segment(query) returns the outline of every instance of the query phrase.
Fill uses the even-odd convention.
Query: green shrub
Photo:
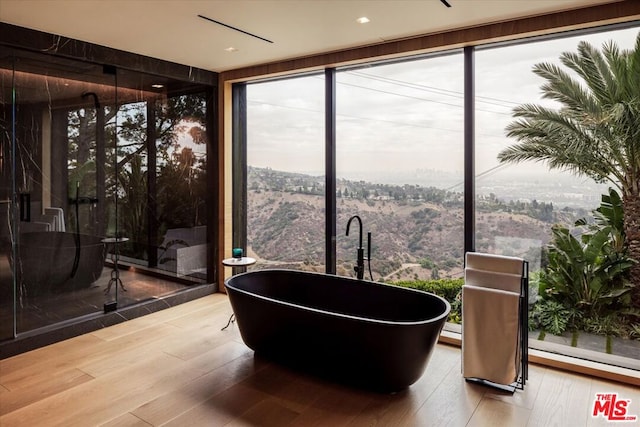
[[[451,306],[451,310],[449,316],[449,322],[460,324],[462,323],[462,291],[459,292],[454,300],[450,302]]]
[[[635,339],[640,340],[640,324],[630,324],[630,338],[634,338]]]
[[[561,335],[567,328],[569,321],[570,311],[560,303],[553,300],[544,300],[537,304],[536,305],[530,314],[530,319],[533,319],[531,326],[537,329],[537,328],[555,335]]]
[[[434,261],[427,257],[420,260],[419,261],[420,266],[425,269],[430,269],[430,270],[436,267],[436,265]]]
[[[611,313],[611,314],[598,318],[593,318],[585,319],[584,324],[584,331],[600,335],[622,337],[629,337],[631,330],[624,318],[616,313]]]
[[[400,281],[392,282],[391,284],[398,286],[411,288],[433,293],[444,298],[451,303],[454,301],[460,292],[464,283],[464,279],[460,278],[458,279],[448,279],[426,280]]]
[[[449,322],[461,324],[461,293],[464,282],[463,278],[458,279],[417,280],[411,281],[398,281],[389,283],[393,285],[415,289],[432,293],[442,297],[448,301],[451,305],[451,310],[448,319]]]
[[[603,195],[600,208],[594,211],[595,223],[589,225],[586,219],[577,220],[576,225],[583,227],[588,225],[588,230],[578,237],[566,227],[559,225],[552,226],[553,236],[549,246],[548,266],[540,277],[540,294],[543,298],[557,301],[568,307],[578,307],[585,317],[600,318],[630,306],[630,292],[632,287],[628,279],[628,273],[635,262],[626,253],[623,242],[624,238],[622,227],[622,202],[616,192],[610,189],[609,195]]]

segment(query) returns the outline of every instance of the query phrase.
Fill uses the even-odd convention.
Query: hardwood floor
[[[640,416],[640,391],[635,387],[531,365],[529,381],[524,391],[518,391],[513,395],[465,382],[460,373],[460,349],[451,346],[438,345],[423,377],[406,391],[390,395],[381,395],[336,384],[289,370],[256,357],[242,342],[236,325],[221,331],[232,311],[225,295],[216,294],[178,306],[0,361],[0,426],[279,426],[544,426],[592,426],[609,424],[602,417],[591,418],[595,393],[619,393],[620,399],[630,399],[629,414]]]

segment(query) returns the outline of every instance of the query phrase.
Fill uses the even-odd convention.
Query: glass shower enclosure
[[[206,279],[207,229],[206,201],[207,105],[208,87],[93,63],[0,46],[0,341],[63,323],[179,290],[183,285],[204,283]],[[182,280],[183,284],[173,284],[168,281],[139,279],[113,283],[123,271],[114,267],[119,264],[131,269],[144,268]]]
[[[106,249],[103,239],[117,226],[114,213],[116,204],[114,171],[109,160],[115,156],[116,72],[103,66],[58,59],[53,65],[50,59],[44,62],[35,54],[4,49],[0,65],[0,124],[2,132],[0,156],[0,319],[0,337],[5,338],[94,312],[118,295],[106,295],[97,283],[104,272]]]

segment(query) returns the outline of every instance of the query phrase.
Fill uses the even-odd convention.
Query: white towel
[[[55,231],[65,232],[66,230],[65,228],[64,213],[63,209],[59,208],[49,207],[44,209],[45,214],[52,215],[56,216],[57,225],[56,223]]]
[[[462,373],[465,378],[476,378],[488,380],[498,384],[510,385],[518,379],[520,365],[519,326],[519,293],[509,292],[503,290],[464,285],[462,291]]]
[[[523,259],[515,257],[511,257],[498,255],[474,252],[467,252],[465,266],[467,268],[472,268],[478,270],[485,270],[500,273],[522,275],[523,271]]]
[[[476,269],[467,267],[465,270],[464,284],[480,287],[484,287],[503,290],[511,292],[520,293],[522,285],[522,273],[516,274],[502,273]],[[520,261],[520,269],[522,269],[522,261]]]
[[[34,217],[36,222],[40,222],[49,224],[48,230],[51,231],[58,231],[57,226],[58,228],[58,221],[57,216],[53,215],[41,214],[40,216]]]

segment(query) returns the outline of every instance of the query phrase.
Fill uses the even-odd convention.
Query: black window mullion
[[[147,190],[147,204],[148,208],[147,212],[148,232],[147,240],[148,250],[148,267],[157,267],[158,261],[157,253],[158,241],[157,198],[157,158],[156,135],[156,108],[154,100],[147,100],[146,105],[147,122],[146,139],[148,159]]]
[[[232,231],[232,243],[233,247],[246,248],[247,242],[247,227],[248,223],[247,212],[247,116],[246,83],[238,83],[233,85],[232,94],[232,133],[233,137],[232,144],[232,174],[233,178],[232,187],[233,224]]]
[[[336,71],[332,68],[325,69],[325,219],[326,223],[325,228],[325,242],[326,246],[325,255],[325,269],[327,274],[336,274],[336,220],[337,216],[336,205]]]
[[[474,72],[474,47],[470,46],[464,48],[464,252],[471,252],[475,251],[475,136],[474,132],[475,128],[475,110],[474,101],[475,95]]]

